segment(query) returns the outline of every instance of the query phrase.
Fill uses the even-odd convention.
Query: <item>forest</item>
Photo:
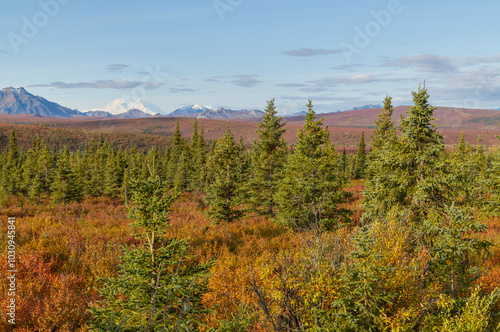
[[[329,132],[308,101],[304,127],[299,130],[294,146],[284,141],[285,124],[271,99],[256,132],[258,138],[249,145],[228,129],[218,140],[210,142],[204,138],[204,128],[194,121],[191,139],[183,138],[178,126],[172,139],[146,141],[147,148],[135,146],[139,138],[115,145],[103,136],[82,135],[84,141],[66,147],[33,135],[29,147],[20,145],[14,129],[0,158],[0,230],[1,256],[0,306],[5,311],[9,302],[7,273],[8,218],[16,218],[17,302],[16,325],[9,324],[6,315],[0,316],[1,331],[237,331],[499,331],[500,323],[500,151],[482,148],[481,141],[470,143],[463,139],[453,148],[446,147],[440,130],[433,124],[435,107],[430,106],[428,90],[422,86],[412,93],[413,103],[396,127],[391,97],[387,96],[370,140],[362,134],[355,154],[347,153],[345,147],[332,145]]]

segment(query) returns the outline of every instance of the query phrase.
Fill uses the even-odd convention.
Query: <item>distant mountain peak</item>
[[[193,118],[216,119],[242,119],[261,118],[264,114],[264,112],[257,110],[249,110],[245,109],[239,110],[235,110],[223,108],[224,107],[215,108],[211,106],[204,106],[196,104],[193,104],[177,109],[167,115],[173,117],[186,117]]]
[[[153,115],[161,114],[163,112],[156,105],[144,103],[140,100],[132,101],[128,101],[123,98],[118,98],[108,103],[104,108],[87,110],[84,113],[100,111],[109,113],[113,115],[118,115],[126,113],[132,110],[138,110],[146,114]]]
[[[75,110],[65,107],[41,97],[33,95],[24,88],[7,87],[0,91],[0,114],[29,114],[41,116],[60,117],[68,118],[69,117],[82,116],[83,114]]]
[[[367,105],[362,106],[351,108],[353,109],[345,110],[347,111],[362,110],[366,109],[383,108],[383,106],[379,104],[369,104]]]

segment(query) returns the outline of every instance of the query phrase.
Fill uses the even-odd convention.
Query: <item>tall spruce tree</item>
[[[408,219],[415,221],[422,220],[434,207],[443,206],[446,188],[445,163],[443,159],[444,147],[443,137],[432,122],[434,118],[433,113],[435,109],[428,102],[429,96],[425,87],[420,86],[417,92],[413,92],[414,106],[408,108],[407,117],[401,119],[401,135],[397,138],[387,139],[383,149],[377,149],[377,158],[370,159],[370,179],[365,190],[365,217],[372,218],[382,217],[389,211],[394,209],[407,214]]]
[[[419,277],[423,287],[441,285],[454,299],[470,290],[471,283],[477,271],[472,271],[472,261],[480,262],[489,244],[476,238],[474,234],[484,231],[485,227],[471,216],[471,211],[479,206],[472,202],[468,193],[461,190],[462,185],[457,177],[461,174],[452,168],[460,167],[462,161],[454,162],[447,157],[444,150],[443,137],[432,123],[435,108],[428,104],[429,96],[425,88],[419,87],[418,91],[413,93],[414,106],[409,108],[407,117],[401,120],[401,135],[386,142],[381,149],[376,149],[377,157],[370,160],[372,174],[365,189],[364,220],[369,221],[385,221],[389,218],[394,218],[405,231],[407,235],[405,249],[407,254],[417,260],[422,266],[422,271]],[[458,154],[464,156],[467,147],[462,142],[458,149]],[[472,176],[468,181],[476,182]]]
[[[273,99],[268,102],[262,121],[258,123],[258,128],[256,131],[258,139],[253,142],[252,159],[252,176],[250,184],[250,200],[258,209],[259,213],[273,216],[276,214],[277,206],[274,197],[276,193],[278,184],[282,176],[282,172],[286,159],[286,143],[283,136],[286,130],[285,128],[286,122],[283,122],[283,117],[278,115]]]
[[[394,110],[392,104],[392,97],[386,96],[384,103],[383,109],[381,113],[375,121],[376,128],[373,131],[372,139],[371,144],[374,150],[382,147],[386,143],[388,139],[395,136],[395,132],[394,121],[391,121]]]
[[[185,139],[181,135],[180,128],[180,124],[178,119],[176,123],[176,128],[174,132],[173,139],[170,151],[168,167],[167,172],[167,180],[169,185],[174,186],[174,182],[176,177],[179,160],[183,152],[185,153],[185,157],[189,159],[188,152],[188,145]]]
[[[329,138],[329,132],[322,125],[323,119],[315,121],[316,115],[313,109],[312,102],[309,100],[304,127],[298,131],[296,148],[293,154],[289,155],[283,174],[283,178],[278,185],[275,199],[279,207],[278,217],[281,222],[295,229],[311,229],[317,231],[334,228],[340,222],[345,220],[345,211],[337,206],[346,200],[346,194],[342,189],[347,181],[345,177],[339,176],[335,163],[336,159],[336,152]]]
[[[207,149],[206,142],[204,136],[204,132],[203,125],[201,125],[199,132],[197,136],[196,141],[192,141],[192,149],[191,147],[192,155],[192,170],[190,188],[191,191],[202,191],[206,188],[207,176]]]
[[[236,207],[242,203],[243,191],[242,189],[243,179],[241,171],[242,166],[241,151],[235,143],[233,135],[228,126],[225,134],[218,140],[214,150],[208,161],[207,167],[210,174],[211,182],[208,188],[206,200],[210,207],[207,214],[217,222],[231,222],[240,218],[244,213]]]
[[[355,163],[354,169],[353,176],[355,179],[359,179],[364,178],[366,166],[366,146],[365,141],[364,130],[359,140],[357,153]]]

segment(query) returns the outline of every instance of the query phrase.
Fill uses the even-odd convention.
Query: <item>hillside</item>
[[[84,131],[76,129],[69,129],[49,127],[42,125],[24,125],[0,123],[0,151],[5,149],[8,145],[11,130],[15,130],[19,147],[26,150],[31,147],[34,137],[37,135],[46,142],[49,147],[56,148],[60,148],[67,146],[71,149],[81,149],[93,138],[97,139],[99,135],[97,132]],[[103,138],[111,143],[111,145],[120,148],[127,148],[136,147],[140,150],[148,148],[154,145],[159,146],[164,146],[170,142],[169,137],[154,136],[135,133],[103,133]]]
[[[479,130],[496,130],[500,129],[500,112],[494,110],[441,107],[437,107],[435,114],[436,121],[433,122],[441,129],[461,129],[468,130],[472,129]],[[325,119],[324,124],[330,126],[373,127],[378,115],[382,109],[380,108],[372,108],[370,109],[355,110],[345,112],[320,114]],[[394,108],[393,119],[398,125],[400,120],[401,115],[405,116],[405,112],[408,110],[408,106],[399,106]],[[291,117],[286,119],[291,123],[304,123],[303,117]]]
[[[62,128],[93,133],[99,132],[123,134],[172,136],[175,129],[176,120],[180,122],[180,129],[184,137],[190,137],[194,120],[193,118],[158,117],[135,119],[123,119],[104,117],[82,117],[70,119],[58,119],[29,115],[0,115],[0,122],[23,124],[31,124]],[[500,134],[500,112],[492,110],[481,110],[440,107],[436,110],[436,124],[445,137],[445,144],[450,145],[457,144],[462,130],[467,141],[474,143],[478,137],[482,137],[482,143],[487,146],[493,146],[500,145],[496,135]],[[346,145],[349,151],[354,151],[363,130],[369,144],[374,122],[381,110],[377,108],[357,110],[339,113],[319,114],[325,119],[324,124],[329,126],[332,141],[338,146]],[[197,119],[198,123],[204,127],[205,137],[208,141],[218,139],[225,131],[228,124],[237,138],[241,135],[247,144],[256,139],[257,119],[249,119],[229,120],[225,119]],[[295,144],[298,129],[304,125],[304,118],[299,116],[284,118],[288,122],[285,137],[288,143]],[[400,117],[408,108],[404,106],[395,107],[393,119],[398,124]]]

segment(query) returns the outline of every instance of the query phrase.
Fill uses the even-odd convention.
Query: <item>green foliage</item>
[[[446,164],[444,160],[444,149],[443,136],[435,129],[433,113],[435,108],[428,104],[429,96],[425,88],[419,87],[418,91],[413,93],[413,98],[415,105],[409,108],[407,117],[401,119],[401,135],[397,138],[390,135],[383,145],[375,150],[368,167],[369,180],[365,192],[365,218],[372,219],[381,217],[391,210],[395,210],[407,215],[410,222],[418,224],[423,220],[430,211],[443,206],[446,201]]]
[[[117,277],[103,279],[103,286],[98,290],[103,299],[91,307],[92,319],[89,326],[94,330],[105,331],[114,322],[113,329],[118,329],[118,324],[122,325],[121,331],[191,331],[198,326],[197,316],[204,312],[201,303],[201,297],[205,291],[206,277],[209,267],[214,263],[210,261],[204,264],[196,264],[188,253],[188,244],[186,240],[171,239],[167,240],[162,236],[169,221],[168,215],[176,195],[167,193],[164,182],[151,169],[149,178],[145,181],[134,181],[131,188],[132,204],[130,208],[130,216],[134,221],[133,225],[136,229],[138,238],[143,240],[143,244],[129,249],[125,248]]]
[[[265,110],[265,114],[256,131],[258,138],[253,144],[252,157],[252,173],[250,185],[250,200],[258,209],[261,214],[272,216],[276,215],[277,205],[274,198],[279,183],[282,177],[282,172],[286,159],[286,144],[283,136],[286,130],[285,128],[286,122],[282,121],[283,117],[277,115],[274,99],[269,101]]]
[[[211,332],[246,332],[250,330],[253,326],[255,322],[255,314],[251,310],[251,306],[241,303],[238,307],[237,312],[229,315],[230,317],[226,319],[221,321],[219,328],[215,329],[213,328],[208,331]]]
[[[214,150],[208,161],[207,168],[211,175],[211,181],[208,188],[206,200],[210,207],[207,213],[213,219],[217,222],[232,222],[240,218],[244,213],[236,208],[242,203],[243,193],[243,176],[242,169],[243,161],[241,157],[241,149],[235,144],[233,135],[228,127],[226,133],[218,140]]]
[[[372,139],[371,144],[374,150],[379,149],[391,138],[395,137],[395,132],[394,121],[391,121],[394,110],[392,104],[392,97],[386,96],[383,109],[381,113],[375,121],[376,128],[373,131]]]
[[[57,159],[57,167],[55,171],[51,188],[53,193],[52,197],[54,201],[58,202],[67,203],[73,201],[80,201],[83,199],[82,184],[78,179],[76,174],[73,168],[75,164],[74,155],[70,155],[68,150],[66,147],[60,154]]]
[[[480,144],[473,146],[465,142],[462,132],[459,144],[455,147],[455,151],[448,156],[448,165],[449,171],[447,175],[447,182],[449,187],[449,191],[453,193],[452,201],[459,205],[465,205],[469,207],[477,206],[478,207],[483,206],[487,203],[488,187],[488,182],[484,175],[485,167],[485,158],[483,150]]]
[[[17,139],[15,130],[12,130],[9,140],[9,146],[7,155],[3,158],[1,167],[2,184],[1,188],[3,193],[6,195],[15,195],[19,194],[21,187],[22,156],[18,148],[17,143]]]
[[[428,218],[424,223],[424,229],[428,238],[432,241],[428,247],[430,251],[431,259],[429,263],[430,270],[435,278],[439,280],[444,287],[445,292],[455,299],[468,290],[471,284],[479,275],[480,271],[475,264],[478,259],[492,244],[487,241],[478,239],[476,235],[485,231],[486,227],[474,219],[473,211],[469,208],[464,208],[460,209],[454,205],[444,207],[443,215],[436,218]]]
[[[278,217],[283,223],[294,229],[312,229],[318,231],[335,228],[339,223],[344,221],[345,211],[337,207],[346,200],[346,193],[341,190],[346,183],[346,178],[339,176],[336,165],[336,152],[329,139],[328,130],[321,127],[322,119],[315,121],[316,116],[310,100],[303,130],[299,129],[295,153],[289,155],[284,171],[283,178],[277,188],[275,199],[279,206]]]
[[[341,280],[342,287],[340,296],[335,302],[336,311],[333,312],[317,311],[317,321],[318,331],[378,331],[383,330],[383,324],[381,318],[383,315],[385,305],[391,301],[392,294],[385,294],[383,289],[380,286],[380,282],[384,279],[384,275],[391,269],[378,267],[376,263],[382,257],[373,251],[374,241],[370,234],[367,226],[363,226],[352,238],[354,249],[349,255],[349,257],[344,264],[342,271]]]
[[[357,153],[356,157],[354,170],[353,175],[354,179],[359,179],[364,178],[365,174],[366,162],[366,146],[365,141],[364,130],[359,140]]]
[[[439,314],[433,316],[429,316],[421,329],[423,331],[463,332],[475,332],[500,331],[500,325],[498,322],[497,312],[498,298],[500,294],[499,290],[495,289],[491,294],[487,295],[481,294],[480,287],[476,287],[473,291],[469,298],[464,299],[464,301],[458,301],[443,296],[438,303]]]

